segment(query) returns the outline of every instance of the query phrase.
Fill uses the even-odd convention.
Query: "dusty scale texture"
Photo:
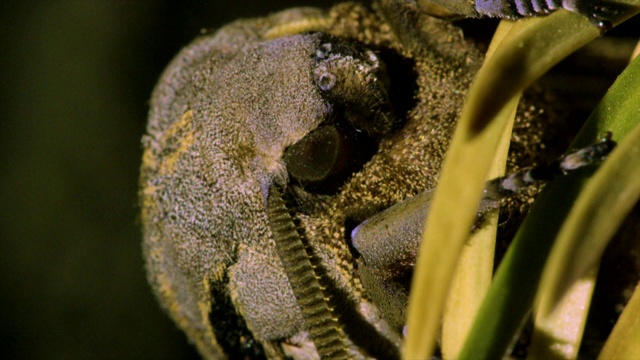
[[[468,86],[481,63],[482,55],[462,37],[462,32],[447,22],[425,16],[410,2],[380,1],[373,10],[354,4],[340,4],[327,11],[307,8],[292,9],[263,18],[238,21],[199,38],[182,50],[165,71],[153,93],[142,168],[140,197],[148,278],[161,304],[206,358],[281,358],[286,355],[301,359],[318,357],[302,313],[278,255],[267,215],[266,204],[273,185],[287,190],[292,216],[308,251],[328,303],[346,336],[343,343],[350,357],[397,358],[400,352],[408,272],[384,289],[363,285],[363,280],[376,285],[348,244],[349,229],[373,214],[422,191],[433,188]],[[313,154],[316,144],[306,136],[321,126],[324,130],[317,137],[332,136],[348,154],[354,154],[358,161],[336,164],[331,168],[349,172],[336,184],[308,183],[303,165],[300,178],[290,176],[283,158],[293,144],[303,144],[289,157],[294,164],[307,148]],[[518,123],[511,165],[538,153],[542,127],[529,121],[543,112],[529,107]],[[351,140],[365,144],[371,154],[362,152],[359,145],[350,145]]]

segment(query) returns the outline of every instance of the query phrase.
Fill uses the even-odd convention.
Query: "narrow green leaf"
[[[442,327],[441,349],[444,359],[456,359],[468,335],[477,312],[491,284],[493,265],[496,232],[498,220],[498,210],[486,220],[482,229],[472,236],[464,247],[456,270],[446,302],[443,316]]]
[[[640,286],[637,286],[629,302],[623,311],[616,324],[612,332],[599,355],[598,360],[619,359],[640,359]]]
[[[594,112],[594,116],[601,116],[597,122],[603,126],[611,123],[612,116],[618,123],[628,126],[636,123],[635,128],[610,155],[581,193],[558,235],[544,270],[538,290],[536,312],[536,332],[531,352],[538,353],[543,358],[548,358],[555,353],[565,354],[567,359],[576,358],[581,338],[565,334],[581,334],[585,322],[590,299],[590,295],[584,295],[582,304],[577,299],[575,282],[598,264],[606,246],[623,220],[640,197],[640,114],[640,59],[636,59],[634,63],[628,67],[608,93],[602,104]],[[534,341],[536,337],[549,339],[542,347]],[[609,106],[609,111],[601,111],[602,106],[615,104],[615,110]],[[581,280],[582,288],[586,288],[585,280]],[[566,313],[572,313],[573,317],[567,317]],[[591,288],[596,279],[591,279]],[[546,333],[545,337],[537,333]],[[568,303],[574,306],[570,309]]]
[[[460,257],[446,302],[443,316],[442,327],[441,351],[444,359],[453,359],[457,358],[470,330],[477,312],[490,286],[493,273],[494,254],[499,212],[495,210],[493,213],[485,215],[484,227],[473,233],[463,248]],[[511,136],[511,131],[516,108],[513,106],[513,112],[509,114],[510,118],[508,127],[499,143],[497,152],[488,175],[487,180],[504,175]],[[502,22],[495,34],[490,47],[485,57],[490,58],[503,38],[515,23],[511,22]]]
[[[502,136],[507,123],[512,117],[519,98],[519,93],[515,93],[510,103],[510,108],[503,109],[498,116],[503,121],[496,121],[485,129],[482,135],[474,139],[467,135],[470,131],[469,126],[465,127],[458,126],[451,144],[460,143],[451,146],[444,167],[447,168],[446,163],[468,164],[462,168],[448,170],[465,174],[464,180],[473,178],[475,187],[468,187],[466,183],[449,174],[449,178],[453,177],[455,181],[448,183],[450,189],[445,189],[444,199],[448,198],[445,192],[461,195],[451,203],[457,206],[448,206],[440,201],[440,215],[432,211],[427,221],[427,229],[434,226],[435,231],[428,235],[429,229],[423,235],[421,249],[413,279],[409,305],[408,322],[408,332],[404,356],[409,359],[426,358],[432,354],[445,301],[461,249],[469,234],[486,177],[497,147],[497,142]],[[475,110],[463,110],[462,118],[473,118]],[[505,24],[495,38],[499,38],[507,32],[511,24]],[[444,174],[440,179],[441,184],[449,182]],[[484,156],[480,155],[477,162],[474,156],[484,152]],[[476,85],[476,93],[480,92],[480,85]],[[438,241],[426,241],[427,237]],[[457,209],[468,209],[462,213]],[[472,120],[465,120],[469,125]],[[441,191],[439,187],[435,194]]]
[[[596,280],[597,270],[593,269],[585,276],[573,283],[555,309],[552,316],[546,317],[536,314],[534,332],[527,359],[560,360],[572,360],[577,358],[591,302]]]
[[[478,313],[468,339],[460,355],[460,359],[495,359],[502,358],[512,340],[531,308],[540,275],[555,236],[578,193],[584,179],[590,172],[580,170],[578,174],[562,178],[546,186],[536,200],[523,224],[497,270],[491,287]],[[554,206],[544,206],[544,204],[554,204]]]
[[[440,177],[440,183],[435,192],[431,213],[428,217],[419,257],[415,268],[409,304],[408,331],[404,352],[405,358],[427,358],[432,353],[445,301],[462,246],[467,240],[488,171],[497,148],[497,142],[502,136],[509,120],[512,107],[516,105],[521,92],[551,67],[575,50],[600,34],[584,17],[564,11],[559,11],[547,17],[530,19],[516,23],[501,41],[500,46],[490,60],[486,61],[472,86]]]
[[[539,196],[494,277],[494,282],[478,314],[468,340],[463,349],[460,358],[501,358],[505,352],[525,317],[530,311],[542,270],[556,235],[590,172],[587,168],[573,175],[549,184]],[[616,99],[608,94],[589,120],[573,144],[576,148],[598,141],[598,136],[606,130],[612,130],[615,138],[621,138],[628,134],[635,123],[631,123],[608,112],[620,105]],[[638,78],[630,79],[631,76],[621,76],[616,84],[633,83],[637,86],[639,82]],[[638,7],[631,8],[632,15],[638,13]],[[636,1],[636,5],[640,5],[640,1]]]
[[[612,153],[582,192],[559,234],[544,271],[539,290],[538,312],[543,316],[549,316],[568,288],[575,281],[597,264],[610,240],[621,223],[640,197],[640,125],[639,124]],[[635,123],[640,124],[640,81],[636,85],[638,91],[628,94],[619,94],[634,99],[635,105],[629,111],[635,114]],[[636,70],[640,70],[640,66],[636,66]]]

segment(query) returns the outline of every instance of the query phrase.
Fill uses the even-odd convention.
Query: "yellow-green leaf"
[[[493,273],[494,254],[499,212],[495,211],[486,215],[482,228],[472,234],[461,252],[460,257],[446,302],[443,316],[442,329],[441,351],[445,359],[456,359],[470,330],[477,312],[490,286]],[[490,169],[487,180],[504,175],[511,136],[511,122],[515,117],[515,100],[508,122],[508,127],[499,143],[497,152]],[[490,58],[495,51],[504,36],[508,34],[515,22],[502,22],[496,32],[485,57]]]
[[[589,174],[588,169],[550,184],[541,193],[507,253],[497,272],[492,285],[478,314],[468,340],[461,353],[460,358],[501,358],[525,317],[530,311],[542,270],[556,235]],[[616,87],[626,84],[638,86],[639,80],[629,71],[619,78],[574,142],[573,147],[584,146],[594,142],[607,130],[613,131],[615,138],[621,138],[627,134],[637,122],[637,118],[630,119],[616,115],[617,110],[623,107],[619,98],[611,95]],[[637,6],[631,10],[635,14],[639,11]],[[639,94],[636,89],[631,95]]]
[[[622,313],[600,354],[597,360],[618,359],[640,359],[640,286],[637,286],[629,302]]]
[[[584,17],[563,11],[559,11],[547,17],[530,19],[516,23],[501,42],[494,55],[484,64],[472,86],[440,177],[440,183],[435,192],[431,213],[428,217],[419,257],[415,269],[409,304],[408,331],[404,354],[406,358],[427,358],[432,353],[445,301],[461,249],[468,237],[489,168],[496,152],[498,140],[502,137],[513,109],[505,104],[515,106],[521,92],[551,67],[575,50],[600,34]]]

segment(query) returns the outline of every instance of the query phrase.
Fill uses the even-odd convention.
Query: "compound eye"
[[[299,141],[285,150],[283,159],[292,178],[309,191],[325,194],[333,194],[354,172],[358,171],[377,149],[376,144],[367,136],[354,130],[345,130],[333,125],[324,125],[312,131]]]
[[[340,169],[340,148],[344,145],[339,133],[333,126],[323,126],[314,130],[298,142],[288,148],[285,153],[284,158],[289,173],[297,180],[303,182],[316,182],[325,179]]]
[[[332,195],[354,174],[358,172],[372,157],[377,151],[379,143],[399,129],[408,111],[414,107],[415,80],[417,76],[413,71],[413,65],[408,63],[395,53],[378,53],[366,48],[362,44],[337,38],[324,34],[319,34],[319,44],[312,57],[312,71],[313,81],[321,97],[331,106],[332,112],[320,125],[297,142],[286,149],[283,158],[293,184],[301,186],[308,192]]]

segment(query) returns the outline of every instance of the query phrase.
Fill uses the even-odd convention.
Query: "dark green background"
[[[78,1],[0,1],[0,358],[43,359],[74,358],[168,359],[194,357],[196,352],[186,343],[185,337],[161,311],[146,283],[140,246],[141,236],[137,220],[137,177],[141,157],[140,138],[144,130],[150,94],[159,74],[177,51],[197,35],[202,28],[216,28],[238,17],[257,16],[295,5],[296,1],[202,1],[196,2],[152,1]]]
[[[0,2],[0,358],[42,359],[73,358],[170,359],[197,356],[184,337],[161,311],[146,284],[140,245],[141,236],[137,220],[137,181],[141,152],[139,140],[144,130],[149,97],[156,79],[174,54],[204,28],[215,28],[238,17],[258,16],[299,3],[295,1],[236,1],[230,6],[221,1],[183,2],[179,5],[169,1],[79,1]]]

